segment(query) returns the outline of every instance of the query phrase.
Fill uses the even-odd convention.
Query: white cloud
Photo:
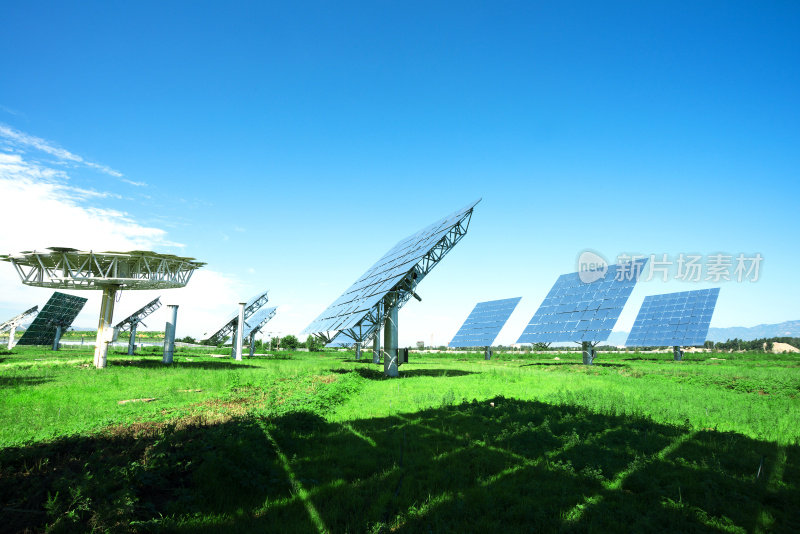
[[[19,131],[0,123],[0,135],[15,144],[33,148],[55,157],[60,160],[66,162],[71,162],[84,165],[114,177],[121,178],[123,174],[107,166],[88,161],[80,156],[70,152],[51,143],[43,139]]]
[[[72,247],[98,250],[105,249],[143,248],[156,245],[165,246],[177,246],[168,241],[164,230],[139,225],[126,214],[118,211],[85,205],[85,200],[118,196],[112,193],[101,192],[68,186],[68,177],[64,172],[26,161],[20,154],[0,154],[0,198],[4,204],[0,214],[0,242],[5,250],[9,252],[54,246],[67,242]]]
[[[133,186],[138,187],[144,187],[148,185],[146,182],[140,182],[129,180],[121,177],[121,181]]]
[[[0,254],[58,246],[97,250],[150,250],[179,248],[184,246],[169,240],[164,229],[140,224],[129,214],[109,208],[92,206],[91,202],[106,198],[120,198],[116,193],[95,191],[71,186],[69,176],[65,171],[28,159],[26,154],[0,152]],[[185,288],[160,291],[122,291],[114,315],[117,322],[160,294],[163,304],[179,304],[178,336],[192,335],[196,337],[225,319],[245,292],[238,281],[218,272],[200,268]],[[0,317],[10,317],[35,304],[43,306],[53,290],[22,285],[11,264],[0,261]],[[79,327],[95,327],[100,303],[100,291],[68,291],[90,299],[75,322]],[[165,306],[146,321],[148,328],[162,330],[166,317]]]

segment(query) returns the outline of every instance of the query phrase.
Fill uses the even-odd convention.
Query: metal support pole
[[[12,350],[14,343],[15,334],[17,325],[13,324],[10,329],[9,332],[9,337],[7,346],[7,350]]]
[[[682,361],[683,352],[680,348],[680,346],[675,346],[673,347],[674,355],[674,361]]]
[[[136,335],[138,323],[135,322],[131,324],[130,336],[128,348],[128,355],[134,355],[135,351],[135,345]]]
[[[52,350],[54,351],[58,351],[59,349],[60,340],[62,335],[62,328],[61,324],[56,326],[56,331],[53,345]]]
[[[254,331],[250,334],[249,339],[249,357],[252,358],[254,357],[254,348],[255,336],[256,332]]]
[[[384,328],[384,374],[388,377],[395,377],[399,376],[398,365],[398,308],[395,295],[390,296],[391,302]]]
[[[373,364],[380,364],[380,327],[376,331],[375,336],[373,340]]]
[[[242,361],[242,346],[243,342],[244,320],[244,313],[246,302],[240,302],[239,305],[239,313],[238,317],[236,334],[235,343],[235,348],[234,359],[237,361]]]
[[[112,322],[115,299],[118,288],[115,286],[105,286],[103,289],[100,314],[96,339],[94,358],[94,363],[96,368],[105,368],[107,364],[108,345],[111,339],[113,332]]]
[[[593,365],[593,361],[595,353],[591,346],[589,342],[582,342],[582,347],[583,363],[586,365]]]
[[[360,361],[362,353],[361,348],[361,343],[357,342],[355,346],[355,359]]]
[[[492,351],[489,349],[491,348],[487,346],[485,349],[485,360],[489,360],[491,359]]]
[[[168,316],[165,328],[165,334],[163,356],[162,362],[165,364],[172,364],[173,362],[176,328],[178,305],[167,305],[168,311]]]

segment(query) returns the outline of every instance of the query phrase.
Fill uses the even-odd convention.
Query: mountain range
[[[763,338],[782,337],[800,337],[800,320],[796,320],[773,324],[763,324],[751,327],[744,327],[710,328],[706,339],[715,342],[721,342],[737,338],[743,340],[750,340]],[[628,336],[629,332],[613,331],[604,344],[615,346],[623,346]]]

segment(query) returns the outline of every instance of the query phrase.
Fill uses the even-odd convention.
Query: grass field
[[[671,354],[602,354],[591,368],[580,364],[580,354],[499,355],[487,363],[481,354],[415,354],[396,380],[383,379],[382,369],[346,353],[272,353],[238,363],[201,351],[179,351],[172,366],[164,367],[157,352],[134,357],[111,353],[107,370],[93,369],[90,350],[52,351],[23,347],[0,354],[0,530],[225,532],[522,532],[541,531],[800,532],[800,358],[790,355],[686,353],[683,362],[673,362]]]

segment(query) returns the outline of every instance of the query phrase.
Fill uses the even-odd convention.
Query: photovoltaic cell
[[[66,294],[55,291],[48,301],[33,321],[25,331],[17,344],[22,345],[52,345],[55,340],[57,327],[61,326],[63,331],[70,326],[82,309],[86,302],[86,298]]]
[[[462,223],[471,213],[478,201],[476,201],[399,242],[385,254],[305,329],[303,333],[308,334],[336,332],[357,327],[380,301],[402,281],[412,274],[416,267],[448,234],[452,229]],[[441,257],[450,249],[442,246]],[[428,271],[422,270],[422,276]]]
[[[243,337],[246,338],[254,333],[259,331],[273,318],[276,313],[277,307],[271,307],[267,308],[262,308],[245,320],[245,327],[243,331]]]
[[[646,296],[626,342],[626,346],[632,347],[653,346],[697,346],[705,343],[713,313],[719,293],[719,288]]]
[[[325,345],[326,347],[331,348],[345,348],[352,347],[358,342],[351,337],[345,332],[340,332],[331,342]]]
[[[491,346],[522,297],[513,298],[482,302],[477,304],[449,344],[450,347],[482,347]]]
[[[588,284],[581,280],[578,273],[565,274],[560,276],[519,338],[517,343],[590,342],[594,343],[606,340],[610,334],[646,263],[646,259],[635,264],[630,263],[610,265],[604,277]]]

